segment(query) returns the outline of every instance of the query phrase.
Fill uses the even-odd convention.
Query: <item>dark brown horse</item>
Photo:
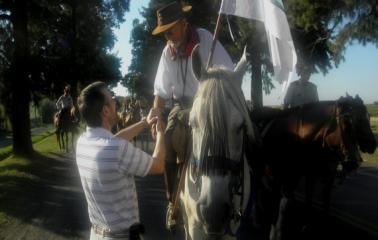
[[[69,134],[71,134],[71,149],[75,150],[75,137],[79,132],[79,125],[80,119],[79,117],[80,115],[77,108],[75,107],[70,108],[72,109],[68,108],[62,109],[62,111],[54,116],[54,124],[56,128],[56,135],[58,144],[60,149],[69,152],[70,145],[69,142]]]
[[[301,177],[306,177],[309,183],[321,175],[326,179],[328,188],[323,193],[329,207],[331,187],[334,180],[338,164],[342,164],[345,170],[349,171],[358,167],[362,160],[359,151],[373,153],[378,145],[371,130],[368,111],[362,101],[358,96],[354,98],[347,96],[335,101],[331,101],[309,104],[299,107],[285,110],[273,109],[263,109],[252,112],[251,117],[260,128],[263,144],[258,160],[252,163],[256,171],[257,175],[261,177],[260,187],[257,194],[256,207],[256,214],[261,214],[255,217],[260,221],[264,235],[263,239],[269,239],[270,225],[275,225],[273,239],[295,239],[290,216],[294,200],[294,193]],[[311,204],[311,184],[307,184],[306,194],[308,203]]]

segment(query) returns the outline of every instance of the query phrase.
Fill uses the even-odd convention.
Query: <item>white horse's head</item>
[[[202,230],[207,237],[226,235],[232,213],[232,192],[240,167],[243,162],[243,144],[244,136],[250,131],[251,125],[244,96],[241,89],[242,79],[247,67],[245,52],[234,70],[216,67],[206,70],[202,68],[200,82],[190,115],[189,121],[192,131],[192,158],[185,185],[186,196],[192,199],[183,203],[191,206],[185,206],[186,214],[191,213],[193,219],[189,220],[189,234],[192,239],[200,239],[193,229],[191,230],[190,222],[197,222],[196,225],[202,226]],[[191,181],[195,182],[197,194],[190,194],[190,187]],[[199,65],[193,62],[194,67]],[[193,61],[197,59],[193,55]]]

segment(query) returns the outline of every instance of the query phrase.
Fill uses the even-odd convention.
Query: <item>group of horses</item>
[[[74,107],[63,109],[59,112],[55,114],[54,119],[54,125],[56,129],[56,135],[58,144],[60,149],[68,152],[72,149],[75,152],[75,137],[79,134],[80,130],[79,126],[80,124],[80,114],[77,107],[73,106]],[[131,101],[129,105],[128,103],[127,111],[117,112],[117,123],[111,131],[117,132],[136,123],[142,119],[142,118],[147,116],[146,108],[144,103],[140,100],[135,101]],[[148,136],[149,132],[144,130],[140,135],[133,139],[135,145],[137,141],[140,142],[142,150],[147,150],[149,146],[148,142],[149,138]]]
[[[335,101],[327,101],[308,104],[298,107],[284,110],[269,108],[264,108],[250,112],[248,109],[241,88],[241,83],[246,67],[246,59],[244,55],[233,71],[221,68],[201,69],[199,88],[195,97],[189,118],[190,133],[186,153],[180,156],[185,159],[181,169],[184,177],[179,184],[179,203],[187,240],[208,239],[296,239],[293,220],[290,216],[294,210],[297,186],[301,179],[306,178],[306,204],[310,210],[314,183],[321,177],[326,183],[323,192],[326,209],[329,208],[331,188],[340,164],[344,171],[351,171],[357,168],[362,161],[359,151],[373,153],[378,145],[371,129],[368,112],[360,97],[344,96]],[[202,63],[191,63],[198,66]]]
[[[118,112],[118,120],[115,131],[119,131],[136,123],[140,121],[142,118],[147,117],[148,112],[147,104],[145,99],[136,99],[132,101],[125,101],[124,104],[125,105],[123,111]],[[135,145],[139,142],[140,144],[140,148],[145,151],[149,151],[149,146],[150,134],[148,130],[144,129],[138,136],[134,137],[133,141]]]

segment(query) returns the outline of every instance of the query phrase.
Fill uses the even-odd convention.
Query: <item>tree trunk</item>
[[[77,91],[78,83],[78,73],[79,75],[77,64],[77,7],[78,3],[77,0],[73,0],[71,3],[72,13],[71,17],[72,23],[71,28],[72,26],[71,32],[72,30],[71,41],[71,75],[69,81],[70,86],[71,84],[71,89],[70,93],[72,98],[75,104],[78,95]]]
[[[30,156],[33,152],[30,128],[30,114],[29,110],[30,96],[30,82],[28,78],[28,61],[29,57],[28,48],[27,23],[27,0],[15,0],[11,18],[14,30],[14,40],[15,50],[13,59],[11,65],[10,75],[7,75],[11,78],[6,80],[11,81],[11,107],[12,111],[11,116],[11,122],[13,134],[13,148],[14,154],[26,156]]]
[[[252,47],[250,48],[250,52],[249,54],[251,59],[250,60],[252,66],[251,85],[251,94],[252,108],[255,109],[261,108],[263,106],[262,83],[262,77],[261,70],[262,66],[261,59],[261,52],[259,51],[259,47]]]

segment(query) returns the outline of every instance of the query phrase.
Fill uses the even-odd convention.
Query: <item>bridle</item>
[[[323,142],[322,144],[323,148],[327,146],[328,147],[335,150],[340,152],[347,158],[351,157],[353,153],[351,152],[353,148],[358,150],[357,143],[352,140],[356,135],[356,131],[355,127],[353,123],[353,109],[346,111],[342,112],[341,106],[342,102],[336,101],[333,107],[332,112],[332,116],[328,122],[326,129],[323,135]],[[339,146],[335,146],[331,144],[327,141],[328,137],[333,133],[332,129],[339,132],[340,138],[340,142]],[[349,136],[347,136],[347,131],[349,131]],[[351,129],[346,129],[347,127],[351,127]],[[335,129],[333,128],[335,125]]]

